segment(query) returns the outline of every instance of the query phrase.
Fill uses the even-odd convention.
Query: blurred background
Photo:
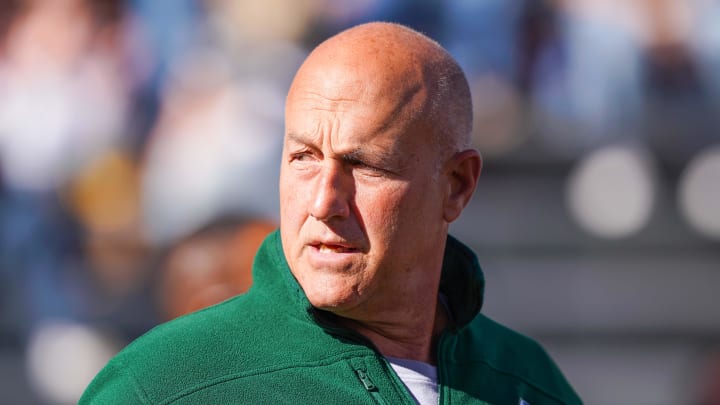
[[[435,38],[456,57],[470,78],[475,108],[474,142],[486,161],[478,192],[451,231],[478,252],[487,279],[486,314],[543,342],[587,404],[720,404],[720,123],[720,2],[715,0],[264,0],[0,0],[0,404],[73,404],[89,381],[114,353],[154,325],[245,291],[250,283],[249,266],[258,243],[278,222],[277,180],[283,128],[283,98],[295,70],[312,47],[334,33],[363,21],[382,20],[402,22]]]

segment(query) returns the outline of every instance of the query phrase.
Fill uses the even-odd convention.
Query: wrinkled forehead
[[[286,119],[290,118],[290,112],[305,110],[341,112],[352,112],[359,115],[364,120],[373,121],[380,125],[390,125],[394,122],[410,123],[420,116],[428,103],[428,94],[426,80],[419,66],[404,60],[388,60],[375,52],[355,54],[346,49],[322,50],[313,53],[299,70],[288,94],[286,106]]]

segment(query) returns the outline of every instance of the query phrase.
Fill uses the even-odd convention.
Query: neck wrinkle
[[[385,322],[375,324],[368,322],[362,322],[346,318],[340,318],[342,325],[360,334],[369,340],[383,356],[424,362],[429,364],[436,365],[436,347],[438,338],[449,322],[449,318],[445,308],[437,299],[434,305],[432,319],[423,319],[410,324],[389,324]]]

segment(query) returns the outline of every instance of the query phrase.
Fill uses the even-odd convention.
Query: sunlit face
[[[398,304],[411,292],[421,291],[431,273],[438,273],[448,225],[443,218],[443,206],[448,188],[446,178],[438,172],[438,157],[426,125],[406,119],[426,95],[417,89],[390,93],[358,79],[351,80],[343,69],[304,75],[295,82],[288,97],[286,108],[286,130],[280,178],[281,234],[284,252],[293,274],[314,306],[345,316],[358,318],[371,311]]]

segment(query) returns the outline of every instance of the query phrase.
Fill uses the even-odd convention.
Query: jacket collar
[[[448,235],[443,261],[440,288],[440,292],[444,295],[455,322],[457,328],[462,328],[475,318],[482,308],[485,282],[483,273],[476,256],[472,250],[452,236]]]

